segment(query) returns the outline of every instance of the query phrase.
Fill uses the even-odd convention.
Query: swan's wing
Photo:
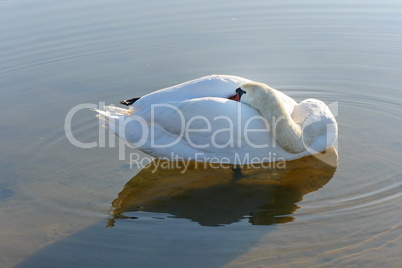
[[[236,76],[224,75],[210,75],[169,87],[153,92],[142,97],[133,104],[134,108],[138,111],[151,104],[175,102],[180,101],[184,101],[197,98],[209,97],[226,98],[226,99],[235,94],[235,90],[243,83],[251,82],[251,80]],[[291,114],[293,108],[297,103],[291,98],[278,90],[278,93],[286,108],[288,108]]]
[[[245,104],[222,98],[199,98],[185,101],[150,105],[147,109],[144,109],[133,115],[143,118],[149,123],[149,127],[148,132],[149,142],[143,145],[140,149],[154,156],[168,156],[173,153],[179,155],[186,159],[193,159],[196,153],[198,157],[209,158],[215,158],[218,163],[218,159],[227,158],[232,162],[236,154],[242,156],[253,151],[260,149],[262,155],[266,154],[267,148],[262,146],[272,144],[272,137],[269,132],[269,128],[267,120],[261,116],[259,112]]]
[[[168,103],[174,101],[183,101],[196,98],[209,97],[214,97],[227,98],[235,94],[235,90],[242,84],[250,81],[250,80],[236,76],[224,75],[213,75],[209,76],[203,77],[173,86],[156,91],[142,97],[133,104],[134,108],[137,110],[141,110],[142,108],[151,104],[164,103]]]
[[[138,113],[154,125],[158,125],[166,131],[177,136],[181,135],[187,143],[192,144],[196,147],[202,147],[213,139],[217,141],[221,141],[223,135],[217,135],[210,137],[216,132],[226,128],[233,128],[233,133],[225,133],[232,135],[235,140],[241,139],[243,135],[240,134],[238,130],[245,124],[248,119],[254,116],[260,116],[258,111],[244,104],[226,99],[220,98],[198,98],[185,101],[164,103],[162,104],[151,105],[150,109],[144,113]]]

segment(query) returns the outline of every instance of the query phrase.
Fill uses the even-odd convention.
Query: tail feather
[[[112,106],[106,106],[102,108],[104,109],[92,109],[99,114],[95,115],[98,119],[102,121],[104,127],[124,139],[125,139],[125,133],[124,129],[121,129],[121,123],[122,121],[123,123],[127,116],[131,115],[131,113],[132,109],[125,109]]]

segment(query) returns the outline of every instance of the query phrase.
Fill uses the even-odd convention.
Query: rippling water
[[[398,1],[341,1],[330,3],[319,1],[193,1],[189,4],[179,1],[28,1],[0,1],[0,102],[2,109],[0,120],[1,145],[0,180],[0,263],[2,267],[51,267],[135,265],[139,267],[246,267],[266,266],[311,267],[379,266],[398,267],[401,261],[402,231],[401,201],[402,185],[402,145],[401,134],[402,76],[402,4]],[[314,97],[334,106],[339,126],[338,161],[333,165],[309,158],[291,162],[284,171],[272,168],[261,171],[223,169],[219,171],[196,170],[181,175],[180,170],[150,175],[146,169],[131,167],[128,159],[119,160],[119,149],[110,145],[118,140],[109,135],[103,148],[77,149],[66,138],[64,124],[67,113],[79,103],[108,104],[212,73],[232,74],[267,83],[298,100]],[[74,137],[83,142],[99,142],[98,123],[92,111],[79,110],[72,119]]]

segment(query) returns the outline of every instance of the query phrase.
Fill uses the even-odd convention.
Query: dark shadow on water
[[[247,218],[252,225],[268,225],[293,221],[294,217],[290,216],[298,207],[296,203],[302,200],[304,195],[323,187],[333,176],[336,168],[337,158],[336,152],[331,149],[323,154],[305,157],[295,161],[271,163],[235,168],[230,165],[207,164],[194,162],[188,163],[157,160],[151,163],[127,183],[112,204],[113,209],[111,218],[108,223],[108,227],[114,226],[119,219],[136,219],[135,213],[130,213],[130,218],[124,214],[130,212],[142,211],[171,214],[175,217],[189,219],[204,226],[216,226],[227,225]]]
[[[291,214],[299,207],[295,204],[306,194],[319,189],[331,179],[335,172],[337,160],[336,151],[330,150],[320,156],[325,162],[320,161],[315,157],[307,157],[296,161],[286,162],[286,168],[246,168],[239,169],[225,168],[208,168],[192,165],[183,173],[181,168],[158,168],[153,172],[156,162],[150,164],[148,168],[144,169],[128,182],[112,203],[113,208],[112,216],[107,223],[114,228],[105,228],[105,221],[99,222],[75,234],[65,238],[37,252],[17,267],[193,267],[221,267],[250,250],[262,237],[276,228],[276,223],[284,223],[294,220]],[[232,224],[246,218],[244,223]],[[223,226],[218,228],[205,227],[207,226]],[[251,224],[265,226],[251,226]]]

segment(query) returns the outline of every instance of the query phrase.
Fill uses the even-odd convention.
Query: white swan
[[[332,146],[337,138],[337,122],[326,104],[316,99],[307,99],[298,104],[288,96],[264,84],[251,81],[240,77],[224,75],[211,75],[163,89],[141,97],[121,102],[130,106],[128,110],[109,106],[102,110],[97,110],[99,118],[104,121],[105,126],[138,149],[157,158],[165,158],[169,160],[189,160],[238,164],[245,164],[289,160],[324,151]]]

